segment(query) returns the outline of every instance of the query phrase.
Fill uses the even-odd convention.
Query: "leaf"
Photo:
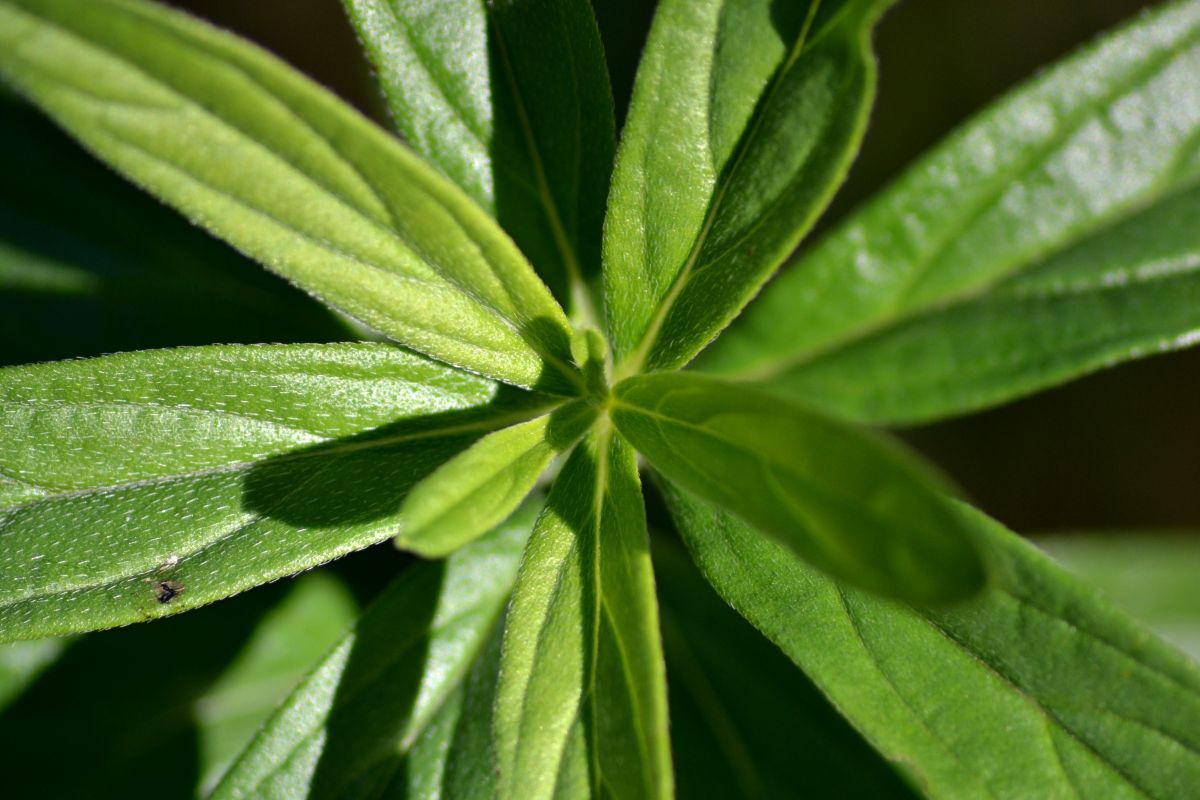
[[[661,603],[670,693],[672,743],[680,798],[782,798],[786,797],[915,798],[914,794],[783,654],[726,605],[705,582],[678,545],[659,539],[654,542],[654,561]]]
[[[0,646],[0,712],[34,682],[39,675],[56,661],[69,643],[69,639],[59,638],[6,643]]]
[[[823,570],[872,590],[917,603],[946,602],[978,591],[985,577],[963,522],[946,508],[941,484],[928,469],[895,443],[820,416],[793,403],[745,387],[695,375],[665,374],[632,378],[615,387],[612,417],[619,431],[664,476],[731,511]]]
[[[329,341],[348,338],[351,332],[321,306],[211,238],[111,174],[50,125],[36,109],[0,93],[0,151],[9,154],[0,183],[0,366],[150,347],[268,341]]]
[[[508,230],[565,307],[574,307],[586,321],[594,314],[585,288],[599,276],[600,237],[614,147],[613,107],[604,56],[590,4],[583,0],[528,0],[487,3],[477,0],[430,3],[413,0],[343,0],[379,78],[398,129],[413,148],[455,182]]]
[[[841,711],[884,755],[913,771],[930,798],[1182,798],[1200,782],[1200,669],[1161,643],[1018,538],[967,506],[956,506],[956,514],[973,529],[978,544],[987,557],[992,579],[987,591],[971,602],[946,610],[923,613],[841,586],[730,517],[674,489],[666,491],[674,518],[698,565],[721,595],[801,667]]]
[[[1200,545],[1194,532],[1133,531],[1076,533],[1037,538],[1036,543],[1067,570],[1090,585],[1099,588],[1118,605],[1169,642],[1200,662],[1200,592],[1197,588],[1196,577],[1200,572]]]
[[[1195,220],[1200,201],[1200,5],[1188,2],[1166,3],[1040,76],[978,116],[915,165],[894,185],[830,235],[773,285],[704,361],[705,368],[738,378],[765,382],[860,420],[901,423],[930,420],[1003,402],[1124,359],[1190,345],[1200,327],[1199,235]]]
[[[502,528],[460,550],[443,562],[422,562],[405,571],[362,617],[356,626],[282,705],[212,794],[213,800],[232,797],[264,797],[315,798],[377,796],[370,792],[404,774],[405,756],[458,691],[502,613],[536,509],[532,504]]]
[[[208,796],[235,759],[279,705],[338,641],[358,616],[358,608],[344,585],[327,572],[315,572],[300,577],[277,606],[269,610],[235,658],[226,666],[220,676],[194,704],[200,747],[200,779],[197,795]]]
[[[609,796],[664,798],[672,795],[664,672],[649,552],[634,451],[608,429],[597,433],[576,448],[556,480],[523,559],[506,623],[494,725],[499,780],[497,798],[526,800]]]
[[[534,488],[539,478],[555,456],[574,445],[596,418],[596,410],[583,401],[575,401],[550,414],[486,435],[470,447],[441,466],[409,491],[400,509],[400,535],[395,539],[397,546],[430,557],[442,557],[500,524]]]
[[[138,0],[3,0],[0,4],[0,72],[96,154],[196,222],[320,298],[404,344],[439,359],[519,385],[570,393],[581,385],[569,358],[569,326],[560,308],[504,233],[457,189],[393,139],[319,87],[255,47],[176,12]]]
[[[386,345],[344,344],[205,348],[147,352],[0,370],[0,562],[0,640],[38,637],[123,624],[186,610],[394,536],[400,503],[409,487],[486,432],[548,411],[546,398],[507,389]]]
[[[605,287],[610,329],[620,377],[683,366],[733,318],[799,242],[840,183],[861,140],[874,91],[875,67],[869,48],[869,32],[888,1],[864,0],[798,3],[665,0],[659,4],[639,71],[617,158],[604,241]]]

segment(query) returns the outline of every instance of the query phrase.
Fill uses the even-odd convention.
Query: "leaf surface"
[[[664,0],[658,8],[640,66],[618,153],[604,238],[605,290],[609,325],[620,376],[681,366],[688,361],[732,319],[799,242],[842,180],[861,139],[874,90],[874,63],[869,48],[869,31],[887,3],[883,0],[838,0],[795,3]]]
[[[872,590],[920,603],[939,602],[963,597],[979,589],[985,575],[962,522],[946,510],[939,481],[917,459],[892,442],[826,418],[793,403],[741,386],[695,375],[661,374],[629,379],[615,387],[613,419],[618,429],[661,474],[731,511],[824,570]]]
[[[635,453],[609,429],[593,435],[574,450],[554,484],[523,560],[506,623],[494,725],[499,780],[497,798],[519,800],[595,797],[662,798],[672,796],[665,679],[650,558]]]
[[[384,344],[205,347],[147,352],[0,370],[0,566],[0,639],[29,638],[129,623],[191,608],[323,562],[395,535],[399,506],[408,488],[485,433],[548,411],[546,398],[503,387]]]
[[[575,401],[547,415],[487,435],[418,483],[406,497],[400,511],[401,535],[395,539],[397,546],[430,557],[442,557],[501,523],[534,488],[538,480],[555,456],[574,445],[596,417],[596,411],[583,401]]]
[[[282,705],[211,795],[214,800],[237,797],[322,798],[391,797],[386,790],[394,779],[403,782],[408,754],[432,727],[435,733],[446,722],[447,704],[462,705],[462,685],[502,614],[537,507],[530,503],[507,524],[439,562],[421,562],[405,571],[367,611],[355,627]]]
[[[0,151],[8,154],[0,187],[0,366],[152,347],[260,342],[329,341],[348,338],[351,332],[323,307],[192,226],[91,159],[32,107],[0,92]]]
[[[14,84],[96,154],[188,217],[313,294],[403,344],[443,360],[514,384],[570,393],[580,384],[570,361],[569,326],[559,306],[506,235],[460,191],[395,140],[323,90],[261,50],[181,14],[141,0],[5,0],[0,5],[0,76]]]
[[[956,506],[957,515],[972,528],[993,577],[987,591],[968,603],[938,612],[920,612],[837,584],[729,516],[676,489],[667,488],[672,514],[698,565],[724,598],[791,657],[881,753],[913,771],[931,798],[1186,798],[1200,780],[1200,669],[1061,571],[1032,547],[967,506]]]
[[[961,128],[811,251],[765,292],[753,308],[705,358],[705,369],[764,382],[859,420],[894,423],[927,421],[1000,403],[1125,359],[1190,345],[1200,330],[1200,228],[1195,223],[1200,204],[1200,7],[1195,2],[1173,2],[1135,20],[1026,84]]]
[[[419,0],[343,0],[375,68],[397,127],[409,144],[493,215],[513,238],[563,304],[587,319],[594,313],[584,289],[599,276],[600,236],[614,149],[612,98],[596,23],[587,0],[531,0],[423,2]]]

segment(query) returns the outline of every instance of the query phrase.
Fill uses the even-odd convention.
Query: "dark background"
[[[1121,366],[1000,409],[905,433],[911,441],[942,465],[985,510],[1022,532],[1085,528],[1200,527],[1200,491],[1195,490],[1194,456],[1200,449],[1200,350],[1161,356]],[[1154,4],[1140,0],[906,0],[890,12],[878,31],[877,45],[881,66],[879,97],[864,151],[823,225],[845,214],[961,121],[1008,88],[1098,34]],[[382,105],[337,0],[174,0],[176,4],[258,41],[372,115],[382,118]],[[624,102],[653,5],[643,0],[594,0],[605,36],[618,106]]]

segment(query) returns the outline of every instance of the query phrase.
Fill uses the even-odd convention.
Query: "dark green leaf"
[[[667,490],[676,523],[703,572],[725,599],[789,655],[881,753],[913,771],[930,797],[953,799],[1016,797],[1115,798],[1186,798],[1200,785],[1200,668],[1150,635],[1009,532],[964,505],[955,509],[988,559],[992,582],[981,597],[953,609],[923,613],[841,586],[735,520],[675,489]]]
[[[556,302],[505,234],[465,195],[392,138],[320,88],[257,48],[166,8],[137,0],[3,0],[0,4],[0,77],[12,82],[98,155],[195,221],[339,309],[403,343],[435,357],[515,384],[571,392],[582,385],[570,360],[568,323]]]
[[[434,2],[423,0],[343,0],[378,74],[397,126],[411,146],[463,188],[509,232],[563,304],[573,306],[584,320],[594,315],[585,289],[599,274],[601,228],[614,147],[612,100],[599,35],[587,0],[457,0]]]
[[[536,508],[532,503],[496,532],[461,549],[445,561],[421,563],[407,570],[363,616],[356,627],[293,693],[246,750],[212,795],[213,799],[242,797],[341,798],[390,797],[389,784],[404,780],[407,756],[433,724],[435,732],[454,721],[444,719],[446,703],[461,704],[461,687],[503,611]]]
[[[436,364],[388,345],[345,344],[202,348],[147,352],[0,370],[0,538],[0,639],[29,638],[128,623],[184,610],[312,566],[395,535],[398,510],[408,488],[486,432],[543,413],[547,400]]]
[[[1140,18],[1021,88],[958,131],[785,274],[706,358],[705,367],[741,378],[763,381],[858,419],[898,423],[933,419],[996,404],[1125,359],[1190,345],[1200,330],[1200,191],[1200,4],[1176,1]]]
[[[869,48],[869,32],[887,0],[795,1],[664,0],[659,5],[639,71],[627,121],[621,138],[605,232],[605,294],[619,376],[679,366],[688,361],[731,320],[799,242],[841,181],[861,140],[874,89],[874,63]]]
[[[733,512],[826,571],[870,589],[918,603],[939,602],[964,597],[979,589],[985,576],[963,522],[946,508],[940,483],[921,463],[893,442],[820,416],[795,404],[749,388],[695,375],[662,374],[632,378],[615,387],[612,417],[619,430],[655,468],[670,479]]]
[[[779,650],[736,614],[713,592],[676,544],[661,539],[655,542],[654,559],[660,594],[670,692],[671,727],[678,796],[683,799],[734,798],[769,800],[790,797],[868,798],[916,798],[913,793]]]
[[[497,797],[506,800],[595,797],[666,798],[672,796],[665,683],[653,582],[635,453],[607,429],[590,437],[574,451],[554,484],[523,560],[507,619],[494,723],[499,777]]]

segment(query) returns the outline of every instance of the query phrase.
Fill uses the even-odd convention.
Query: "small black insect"
[[[165,604],[169,603],[176,597],[183,593],[184,589],[183,585],[179,582],[174,580],[164,580],[156,583],[154,588],[157,599],[160,603]]]

